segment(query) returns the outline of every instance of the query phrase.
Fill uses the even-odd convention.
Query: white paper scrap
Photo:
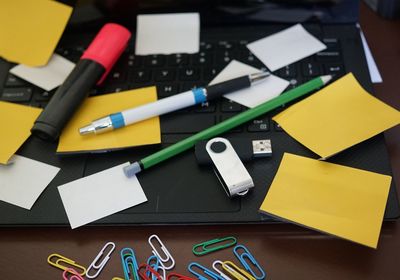
[[[47,65],[39,67],[32,67],[20,64],[12,68],[9,72],[16,76],[29,82],[47,91],[50,91],[61,85],[76,65],[74,63],[57,54],[53,54]]]
[[[274,71],[325,49],[326,49],[326,45],[325,45],[307,31],[306,31],[302,25],[298,24],[289,28],[248,44],[247,46],[253,54],[267,66],[269,70]]]
[[[138,15],[137,18],[136,42],[135,55],[141,55],[163,54],[184,53],[194,53],[199,52],[200,38],[200,17],[198,13],[173,13],[169,14],[160,14]]]
[[[243,105],[247,107],[252,108],[273,98],[279,95],[286,89],[289,84],[289,82],[272,74],[264,80],[246,89],[236,91],[223,96],[235,102]],[[260,72],[260,70],[238,61],[232,60],[210,83],[210,85],[223,82],[228,80],[255,73]]]
[[[6,165],[0,165],[0,200],[4,201],[17,206],[30,210],[40,195],[60,170],[60,168],[50,165],[18,155],[14,155],[10,161],[10,163]]]
[[[367,61],[367,63],[371,80],[374,83],[382,83],[383,81],[382,77],[376,63],[368,44],[364,34],[361,30],[361,27],[360,29],[360,35],[361,37],[364,50]]]
[[[89,223],[147,201],[147,199],[139,182],[136,177],[128,178],[124,175],[123,167],[129,165],[129,163],[125,163],[100,172],[71,182],[58,187],[59,192],[66,212],[72,229]]]

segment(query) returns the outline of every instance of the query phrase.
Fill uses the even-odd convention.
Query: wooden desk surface
[[[48,255],[58,253],[71,258],[82,264],[87,266],[106,242],[113,241],[118,246],[108,264],[97,279],[110,279],[116,276],[123,277],[119,255],[119,251],[124,247],[134,247],[137,257],[141,262],[150,255],[151,251],[147,243],[148,237],[152,234],[157,234],[168,248],[176,261],[175,271],[188,275],[186,267],[190,261],[197,261],[210,267],[213,260],[220,259],[235,259],[230,249],[196,258],[192,253],[192,245],[217,237],[236,236],[239,243],[245,244],[250,250],[267,272],[267,279],[400,279],[400,222],[384,223],[377,251],[347,241],[321,234],[292,225],[257,225],[229,226],[169,226],[86,228],[74,230],[67,228],[0,229],[0,279],[62,279],[61,271],[49,266],[46,261]],[[361,25],[385,82],[374,86],[378,97],[394,107],[400,110],[400,97],[398,87],[400,56],[400,21],[387,21],[380,18],[369,10],[365,5],[361,4]],[[385,132],[395,179],[400,192],[400,126]]]

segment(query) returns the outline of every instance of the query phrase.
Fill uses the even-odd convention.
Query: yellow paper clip
[[[61,255],[55,253],[48,256],[47,261],[50,265],[65,271],[72,267],[72,268],[80,268],[78,269],[82,271],[81,273],[78,272],[79,275],[84,276],[86,273],[86,268],[82,266],[77,264],[76,262]],[[63,263],[70,265],[71,267],[68,267],[60,264]],[[54,262],[51,260],[55,258],[56,258],[55,262]]]
[[[226,261],[222,263],[222,268],[226,271],[233,277],[238,280],[256,280],[253,276],[243,269],[240,268],[230,261]]]
[[[124,280],[124,278],[117,277],[113,277],[112,280]]]
[[[90,279],[96,278],[102,270],[110,258],[110,256],[114,250],[116,246],[114,242],[110,242],[106,243],[98,254],[88,268],[86,273],[86,277]],[[94,273],[94,275],[90,274],[91,269],[92,271],[93,269]],[[103,258],[102,260],[100,259]]]

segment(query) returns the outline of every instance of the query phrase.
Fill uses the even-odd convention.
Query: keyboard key
[[[168,65],[171,66],[184,66],[188,65],[189,57],[187,54],[174,54],[168,57]]]
[[[18,87],[25,86],[28,84],[25,81],[17,77],[12,74],[8,74],[5,85],[7,87]]]
[[[279,124],[274,121],[273,122],[274,126],[274,130],[279,132],[283,132],[284,131]]]
[[[223,112],[238,112],[242,111],[242,106],[239,104],[231,100],[229,100],[225,98],[222,99],[221,110]]]
[[[155,81],[162,82],[169,81],[173,81],[175,78],[175,69],[162,69],[158,70],[155,70],[154,75],[155,77]]]
[[[297,76],[296,66],[295,64],[291,64],[284,67],[280,70],[279,69],[279,73],[280,77],[285,78],[293,78]]]
[[[200,71],[198,68],[188,67],[190,68],[186,68],[180,69],[179,76],[180,79],[184,81],[192,81],[199,80],[200,78]]]
[[[128,61],[127,63],[129,67],[139,67],[141,66],[143,61],[143,57],[141,56],[136,56],[133,54],[129,54],[128,57]]]
[[[322,40],[325,45],[327,46],[327,50],[331,51],[334,50],[339,50],[340,48],[339,39],[335,38],[323,38]]]
[[[214,44],[210,42],[206,42],[202,41],[201,43],[200,41],[200,49],[203,50],[210,50],[214,49]]]
[[[140,83],[149,82],[151,79],[151,74],[152,74],[151,70],[145,69],[142,69],[138,70],[134,70],[132,74],[132,77],[134,81]]]
[[[200,113],[211,113],[216,111],[216,104],[211,102],[205,102],[199,105],[195,106],[195,112]]]
[[[224,41],[218,41],[217,43],[217,47],[218,49],[231,50],[235,48],[235,44],[232,42],[226,41],[222,40]]]
[[[172,95],[177,94],[179,89],[178,84],[174,83],[175,84],[165,84],[157,85],[157,92],[159,97],[167,97]]]
[[[195,54],[192,59],[193,64],[196,65],[211,65],[213,62],[213,55],[210,53],[200,52],[199,54]]]
[[[319,64],[311,62],[307,62],[309,63],[303,63],[302,66],[303,75],[307,77],[312,77],[316,76],[321,75],[321,69]]]
[[[328,74],[333,74],[338,75],[340,76],[345,74],[345,72],[344,65],[339,63],[329,63],[324,65],[325,69],[325,73]]]
[[[196,133],[205,129],[215,124],[215,119],[214,115],[210,114],[173,114],[161,116],[161,131],[164,133]]]
[[[204,79],[208,82],[212,80],[221,70],[221,69],[217,67],[214,67],[210,68],[205,68],[203,71],[203,75]]]
[[[320,62],[341,61],[341,55],[340,51],[323,51],[318,53],[314,56],[316,56],[316,60]]]
[[[160,67],[164,66],[166,61],[166,57],[163,55],[149,55],[151,56],[146,56],[144,59],[144,65],[147,66],[156,67]]]
[[[54,94],[55,90],[51,91],[50,92],[41,90],[36,90],[34,94],[34,98],[32,98],[36,101],[43,102],[48,102],[52,96]]]
[[[219,65],[223,65],[223,66],[229,63],[232,59],[236,58],[235,55],[235,53],[231,51],[222,51],[224,52],[218,51],[216,54],[216,63]]]
[[[32,88],[28,88],[24,87],[25,88],[5,88],[2,93],[1,100],[5,101],[14,102],[28,102],[31,100],[32,94]]]
[[[269,119],[265,117],[266,118],[261,118],[252,120],[248,126],[248,131],[251,132],[264,132],[269,130]]]
[[[182,92],[185,91],[191,90],[195,88],[204,87],[205,85],[206,84],[200,81],[196,81],[198,82],[186,82],[182,84],[181,88]]]

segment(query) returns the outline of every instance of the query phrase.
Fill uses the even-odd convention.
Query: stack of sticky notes
[[[9,160],[30,135],[30,130],[32,127],[34,122],[39,115],[41,113],[42,109],[5,102],[0,101],[0,119],[4,120],[2,124],[1,140],[0,151],[0,164],[7,164]]]
[[[377,99],[364,90],[351,73],[350,73],[322,89],[318,92],[290,107],[273,118],[287,133],[311,150],[323,158],[327,158],[350,147],[382,132],[400,123],[400,112]]]
[[[261,206],[260,211],[288,221],[353,241],[376,249],[384,213],[391,181],[391,177],[375,173],[307,158],[291,154],[284,154],[280,167]]]
[[[46,65],[52,55],[72,12],[72,7],[63,4],[56,1],[44,0],[15,0],[11,1],[0,1],[0,42],[0,56],[10,61],[31,66],[41,66]]]
[[[290,154],[285,154],[278,171],[260,208],[261,212],[310,228],[337,236],[371,247],[376,249],[392,177],[375,173]],[[378,100],[363,89],[351,73],[350,73],[307,98],[293,105],[273,118],[287,133],[324,159],[328,158],[381,132],[400,123],[400,112]]]

